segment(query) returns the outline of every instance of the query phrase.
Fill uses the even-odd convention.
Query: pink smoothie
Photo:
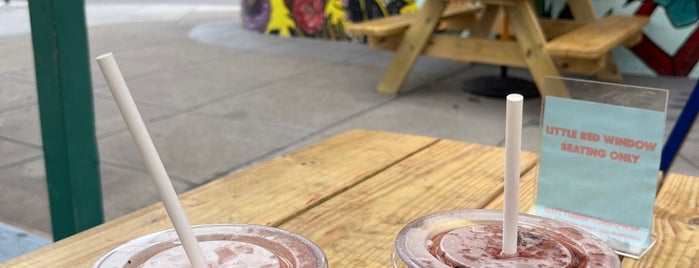
[[[324,255],[318,247],[310,241],[296,234],[276,228],[253,225],[203,225],[192,227],[203,251],[207,264],[212,268],[254,267],[275,268],[327,268],[327,262]],[[191,266],[174,230],[168,230],[135,239],[120,246],[107,254],[96,263],[92,268],[119,267],[136,267],[141,268],[160,267],[187,268]]]
[[[210,267],[254,267],[277,268],[290,268],[294,267],[284,252],[275,252],[252,243],[247,243],[235,241],[205,241],[198,243],[205,255],[205,258]],[[139,267],[148,268],[175,267],[191,267],[182,246],[178,246],[158,252],[149,258]]]
[[[519,215],[517,254],[513,256],[502,256],[502,215],[501,211],[479,210],[463,210],[446,212],[428,216],[417,220],[409,224],[400,232],[396,241],[396,250],[400,258],[396,266],[413,268],[424,267],[567,267],[573,268],[612,267],[620,267],[619,257],[603,241],[591,234],[564,223],[530,215]]]

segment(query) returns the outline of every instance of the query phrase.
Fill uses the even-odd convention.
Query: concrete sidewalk
[[[497,75],[498,66],[466,65],[444,60],[422,58],[404,86],[404,93],[395,97],[380,94],[373,90],[393,54],[374,51],[365,45],[298,38],[288,39],[252,33],[242,29],[235,6],[216,8],[191,8],[186,12],[178,11],[157,20],[115,20],[101,24],[91,24],[89,31],[91,59],[106,52],[114,52],[177,191],[182,192],[219,177],[302,147],[349,129],[364,128],[401,132],[500,146],[504,140],[505,105],[503,100],[469,95],[459,89],[463,80],[482,75]],[[51,232],[41,142],[32,55],[31,36],[21,32],[0,36],[0,175],[0,221],[27,229],[33,234],[49,237]],[[91,65],[106,221],[159,201],[155,191],[95,61]],[[625,76],[625,83],[671,89],[667,130],[673,125],[696,80],[666,77],[660,78]],[[699,127],[695,126],[671,171],[699,176]],[[540,98],[525,101],[524,149],[535,152],[539,120]],[[527,70],[511,69],[511,76],[529,78]]]

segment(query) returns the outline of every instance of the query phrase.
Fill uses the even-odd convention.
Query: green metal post
[[[31,0],[29,6],[33,45],[44,154],[54,240],[59,240],[103,222],[98,152],[96,142],[89,62],[89,53],[83,0]]]

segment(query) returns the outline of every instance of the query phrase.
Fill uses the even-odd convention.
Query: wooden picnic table
[[[315,242],[325,253],[331,267],[390,267],[395,236],[403,226],[417,218],[438,212],[462,209],[502,209],[504,148],[412,135],[366,130],[354,130],[340,134],[298,151],[276,158],[235,174],[231,174],[181,194],[180,199],[192,224],[240,223],[274,226],[297,233]],[[640,260],[624,258],[622,267],[697,267],[699,260],[699,178],[677,174],[669,174],[658,191],[653,229],[658,235],[658,244]],[[172,228],[162,204],[157,203],[4,263],[0,267],[89,267],[101,256],[122,243],[143,235]],[[521,161],[521,182],[520,211],[526,211],[533,205],[535,196],[537,155],[524,152]]]
[[[574,18],[570,20],[538,19],[531,0],[426,0],[424,6],[415,14],[405,14],[353,24],[348,27],[348,33],[366,35],[369,44],[376,49],[396,51],[394,56],[377,87],[377,91],[389,94],[397,94],[419,56],[424,55],[466,62],[474,62],[506,66],[525,67],[529,69],[542,95],[568,97],[566,87],[544,87],[545,76],[559,76],[562,71],[596,76],[602,80],[620,82],[622,78],[610,53],[613,48],[622,45],[631,46],[641,41],[641,29],[649,22],[648,18],[628,16],[609,16],[601,19],[597,18],[590,0],[567,0],[568,5]],[[493,40],[488,38],[501,11],[509,18],[514,38]],[[467,30],[471,35],[467,38],[457,35],[439,33],[439,29],[457,31]]]

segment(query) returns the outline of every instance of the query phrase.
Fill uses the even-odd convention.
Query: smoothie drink
[[[577,268],[608,267],[620,267],[619,257],[602,240],[591,234],[570,225],[546,218],[530,215],[520,214],[518,223],[517,254],[510,256],[502,256],[502,212],[489,210],[464,210],[445,212],[424,217],[409,224],[401,230],[396,240],[396,251],[397,255],[394,259],[394,266],[415,268],[436,267],[573,267]]]
[[[242,225],[207,225],[193,226],[193,230],[201,247],[208,266],[212,268],[237,267],[296,268],[327,268],[327,261],[321,250],[310,241],[294,233],[271,227],[240,224]],[[175,267],[192,267],[174,230],[169,230],[137,238],[118,247],[104,256],[94,264],[93,268],[120,267]]]

